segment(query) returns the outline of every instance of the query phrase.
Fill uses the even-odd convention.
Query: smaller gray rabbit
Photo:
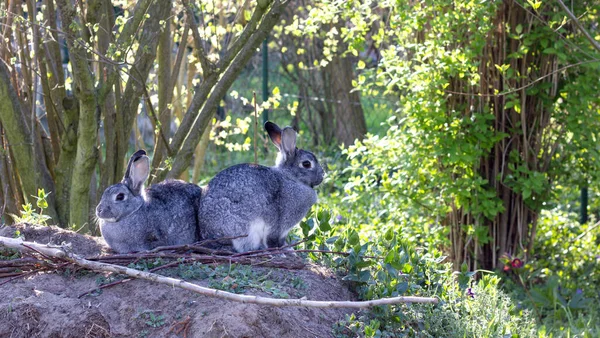
[[[118,253],[123,253],[149,250],[159,246],[188,244],[198,241],[197,213],[202,192],[201,188],[196,185],[177,180],[169,180],[153,185],[149,189],[144,189],[144,183],[149,175],[149,160],[144,150],[139,150],[130,157],[123,181],[107,188],[103,194],[101,200],[96,209],[96,215],[99,220],[101,233],[109,246]]]
[[[200,208],[199,221],[201,237],[207,239],[211,238],[232,237],[247,235],[247,237],[231,240],[235,251],[242,252],[270,247],[280,247],[284,245],[287,234],[294,226],[300,222],[317,200],[317,195],[313,188],[322,182],[324,173],[315,156],[310,152],[296,148],[296,132],[289,126],[282,130],[273,122],[265,122],[265,128],[273,142],[279,150],[276,164],[273,168],[250,164],[241,164],[230,167],[217,174],[206,187]]]

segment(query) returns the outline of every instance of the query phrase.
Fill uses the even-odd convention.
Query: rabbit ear
[[[130,159],[123,181],[131,190],[135,194],[140,194],[144,183],[149,175],[149,159],[146,155],[146,152],[143,150],[139,150],[135,153],[134,153]]]
[[[146,155],[146,154],[145,150],[141,149],[132,154],[132,155],[129,160],[125,174],[123,180],[125,181],[130,175],[132,163],[136,161],[141,157]]]
[[[280,149],[282,153],[284,153],[289,158],[294,156],[296,148],[296,141],[297,135],[296,131],[289,127],[285,127],[282,132],[281,142],[282,146]]]
[[[271,140],[275,145],[277,148],[281,150],[281,134],[282,132],[279,126],[278,126],[274,123],[267,121],[264,125],[264,127],[268,134]]]

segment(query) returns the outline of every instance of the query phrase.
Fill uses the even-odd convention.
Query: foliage
[[[87,2],[76,6],[67,0],[50,0],[36,6],[32,1],[22,6],[12,3],[0,6],[4,39],[0,54],[7,63],[0,64],[0,122],[3,132],[0,142],[5,150],[0,156],[2,191],[12,191],[16,196],[5,199],[9,213],[19,213],[18,205],[31,203],[30,197],[38,187],[50,192],[46,213],[55,224],[65,227],[73,224],[87,232],[98,230],[90,227],[90,211],[106,188],[120,179],[130,146],[142,147],[145,143],[138,124],[150,125],[149,145],[154,145],[151,179],[177,178],[187,170],[197,146],[227,90],[274,26],[289,1],[227,1],[185,0],[181,2],[161,1],[119,1],[116,8],[111,1]],[[136,136],[136,145],[129,141],[133,130]]]
[[[349,253],[347,257],[335,255],[333,259],[310,254],[311,258],[330,264],[355,286],[361,299],[373,299],[405,295],[438,297],[441,301],[439,305],[421,305],[417,304],[374,308],[357,316],[350,316],[333,330],[339,336],[393,337],[398,336],[500,336],[512,333],[522,337],[535,336],[534,321],[527,310],[518,307],[497,287],[500,280],[497,276],[484,274],[477,283],[473,279],[478,272],[469,272],[465,267],[460,273],[453,273],[450,265],[435,247],[419,245],[419,241],[403,234],[404,226],[390,227],[382,231],[362,227],[358,228],[335,214],[322,204],[315,207],[313,216],[302,224],[302,233],[309,241],[304,243],[306,248]],[[353,203],[358,208],[360,203]]]
[[[158,315],[156,314],[152,311],[144,311],[140,316],[140,318],[145,321],[144,322],[146,325],[154,328],[158,328],[164,325],[165,325],[165,316],[163,315]]]
[[[600,165],[595,139],[599,138],[598,99],[598,54],[575,28],[564,24],[564,14],[550,5],[514,1],[468,2],[447,0],[411,4],[381,2],[365,11],[359,6],[326,3],[341,17],[349,17],[352,24],[339,35],[343,41],[365,47],[364,32],[369,32],[380,48],[381,58],[376,66],[360,63],[356,89],[363,91],[378,91],[398,97],[400,109],[390,120],[387,134],[382,137],[371,137],[349,149],[351,176],[347,185],[354,198],[372,198],[385,218],[398,197],[397,210],[412,210],[409,205],[420,205],[426,224],[447,225],[446,232],[452,246],[450,257],[457,267],[466,260],[472,268],[479,266],[495,268],[499,257],[506,252],[529,254],[533,247],[539,211],[549,206],[554,181],[582,184]],[[307,28],[324,26],[336,20],[315,10]],[[364,27],[374,26],[373,14],[385,12],[388,19],[376,33]],[[585,3],[574,10],[596,13],[598,3]],[[395,214],[397,220],[408,220],[413,215],[403,215]],[[592,25],[592,15],[581,19],[588,26]],[[372,220],[382,216],[370,210]],[[549,62],[560,69],[545,67]]]
[[[540,221],[538,238],[533,259],[519,268],[508,265],[504,268],[505,280],[505,289],[511,290],[521,306],[534,309],[543,324],[543,330],[549,334],[568,335],[597,336],[600,332],[599,320],[600,284],[599,266],[600,262],[600,230],[597,223],[578,224],[576,215],[555,210],[544,212]]]
[[[539,226],[538,238],[535,248],[535,254],[530,263],[536,269],[528,279],[538,278],[546,280],[554,276],[559,277],[561,288],[573,291],[581,290],[586,296],[593,296],[598,297],[600,282],[600,232],[599,223],[578,224],[577,215],[562,213],[554,211],[544,211]]]
[[[257,271],[250,266],[233,264],[229,265],[210,266],[195,262],[191,264],[179,264],[176,274],[180,277],[186,279],[206,279],[209,283],[209,287],[234,293],[244,293],[250,289],[260,290],[270,294],[278,298],[290,298],[289,292],[294,292],[293,296],[298,298],[303,296],[302,291],[307,287],[301,279],[292,279],[291,281],[281,277],[272,275],[272,271],[265,273]],[[288,289],[288,284],[291,284],[293,290]]]
[[[532,259],[524,262],[517,256],[503,260],[510,268],[496,276],[476,274],[464,269],[454,277],[441,252],[448,244],[444,226],[436,222],[436,210],[443,215],[443,204],[431,203],[432,192],[420,187],[436,188],[437,182],[430,183],[426,178],[411,187],[405,178],[413,170],[422,172],[421,168],[405,159],[411,154],[406,148],[404,135],[399,132],[390,138],[370,137],[352,147],[342,156],[333,152],[326,159],[330,169],[320,191],[320,203],[314,207],[311,215],[301,224],[302,236],[310,239],[306,248],[348,252],[348,257],[309,254],[311,258],[332,266],[354,284],[362,300],[397,295],[434,295],[445,301],[441,306],[417,305],[393,309],[378,309],[349,318],[334,330],[339,335],[396,336],[412,332],[417,335],[429,332],[434,336],[464,336],[458,332],[471,336],[476,332],[485,336],[487,328],[477,326],[481,318],[496,318],[502,325],[494,329],[505,330],[522,329],[520,336],[533,335],[537,331],[556,336],[592,334],[597,331],[598,260],[595,253],[599,252],[598,226],[594,223],[579,225],[574,214],[563,213],[562,208],[542,212]],[[487,284],[472,283],[474,275],[494,281]],[[570,193],[549,204],[562,204],[574,194]],[[475,298],[465,297],[466,293],[475,293]],[[484,299],[477,305],[468,303]],[[528,319],[521,322],[524,313]]]
[[[32,196],[36,201],[37,210],[29,203],[22,206],[23,208],[20,215],[11,215],[15,222],[22,223],[26,223],[43,225],[47,225],[47,222],[52,218],[49,216],[44,214],[44,210],[49,207],[48,206],[47,198],[50,193],[45,193],[44,189],[38,189],[38,196]]]
[[[466,292],[458,290],[447,290],[451,300],[435,307],[420,304],[406,305],[401,307],[403,319],[401,323],[387,324],[377,319],[370,313],[363,314],[357,318],[355,315],[347,316],[346,320],[340,322],[334,330],[337,336],[394,337],[409,337],[413,336],[426,337],[499,337],[503,336],[524,337],[537,337],[534,322],[527,311],[516,307],[508,296],[498,289],[498,277],[484,276],[480,281],[476,283]]]

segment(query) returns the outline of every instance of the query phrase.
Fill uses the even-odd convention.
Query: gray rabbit
[[[138,150],[130,159],[123,180],[119,183],[108,187],[103,194],[101,200],[96,209],[96,215],[99,221],[101,232],[108,245],[116,252],[121,253],[149,250],[158,246],[187,244],[198,241],[197,213],[202,192],[201,188],[196,185],[177,180],[169,180],[153,185],[149,189],[144,189],[144,183],[149,175],[149,160],[144,150]]]
[[[313,188],[322,182],[324,173],[315,156],[310,152],[296,148],[296,132],[289,126],[282,130],[273,122],[265,122],[265,128],[270,138],[279,150],[276,164],[273,168],[252,164],[241,164],[230,167],[217,174],[205,188],[199,214],[200,235],[205,239],[248,235],[246,237],[232,240],[233,248],[239,252],[283,246],[288,232],[300,222],[317,200],[317,195]]]

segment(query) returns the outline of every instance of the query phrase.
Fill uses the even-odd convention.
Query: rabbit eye
[[[125,195],[123,193],[119,193],[118,195],[117,193],[116,199],[117,201],[121,201],[124,200]]]
[[[311,168],[311,164],[312,165],[310,161],[303,161],[302,164],[303,167],[309,169],[307,168]]]

